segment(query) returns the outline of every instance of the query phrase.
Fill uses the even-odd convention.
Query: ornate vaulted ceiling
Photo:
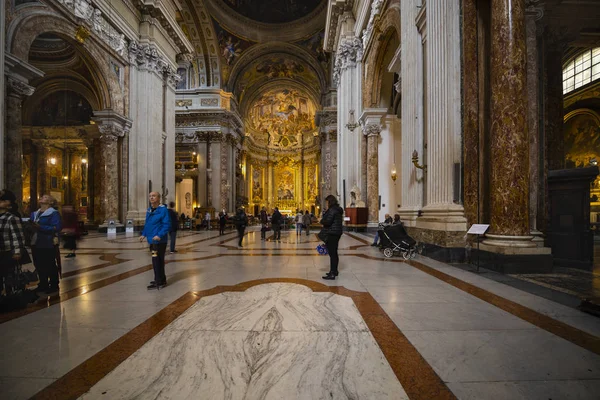
[[[197,53],[191,56],[190,64],[194,71],[192,79],[199,87],[219,87],[233,94],[237,100],[241,115],[245,122],[246,134],[251,138],[250,143],[260,148],[269,148],[279,152],[296,151],[300,148],[313,144],[314,122],[315,112],[319,109],[322,95],[327,89],[329,57],[323,50],[323,42],[326,13],[326,0],[186,0],[180,21],[183,30],[194,44]]]
[[[291,0],[219,0],[215,3],[222,3],[231,11],[258,22],[279,24],[293,21],[307,16],[316,9],[318,5],[323,2],[320,0],[307,0],[303,1]]]

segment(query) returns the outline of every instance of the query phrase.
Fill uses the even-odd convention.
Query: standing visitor
[[[268,220],[268,216],[265,207],[262,207],[259,217],[261,225],[261,240],[266,240],[266,236]]]
[[[175,209],[175,202],[170,202],[168,211],[171,223],[169,234],[170,244],[170,254],[176,253],[176,242],[177,234],[179,226],[178,217],[177,213]]]
[[[336,196],[330,195],[325,198],[328,207],[324,214],[322,219],[320,222],[323,226],[323,230],[318,234],[319,238],[325,242],[330,259],[330,270],[325,276],[321,277],[326,280],[333,280],[339,275],[338,268],[339,261],[338,250],[338,246],[340,238],[343,232],[343,209],[339,206]]]
[[[67,205],[62,207],[63,214],[62,215],[63,227],[62,232],[64,243],[64,248],[70,251],[64,258],[73,258],[77,255],[75,254],[77,241],[79,240],[80,234],[78,216],[73,206]]]
[[[55,199],[49,195],[43,195],[39,201],[40,208],[31,214],[31,226],[34,232],[32,239],[32,252],[34,264],[40,279],[36,292],[39,296],[59,294],[59,269],[56,258],[56,246],[58,246],[58,234],[62,228],[61,218],[57,210],[51,206],[55,204]]]
[[[25,249],[24,235],[20,219],[11,212],[13,193],[6,190],[0,194],[0,291],[1,293],[4,288],[5,295],[9,295],[13,288],[9,287],[7,282],[7,278],[15,275],[15,268],[20,261]],[[10,280],[14,282],[15,278]]]
[[[226,212],[223,209],[223,211],[219,213],[219,233],[220,235],[224,235],[225,233],[225,228],[228,217]]]
[[[312,222],[312,217],[309,212],[310,211],[306,210],[304,216],[303,214],[302,222],[303,226],[306,230],[306,235],[309,236],[310,228],[310,226]]]
[[[235,217],[234,218],[234,222],[236,226],[236,228],[238,232],[238,247],[242,247],[242,242],[246,227],[248,223],[248,219],[246,214],[243,208],[240,208],[237,212]]]
[[[283,221],[283,217],[279,211],[278,207],[275,207],[274,211],[271,218],[271,222],[274,233],[274,241],[281,241],[281,225]]]
[[[210,212],[207,211],[205,215],[206,230],[210,230],[211,228],[211,217]]]
[[[302,233],[303,223],[302,224],[303,218],[303,214],[301,210],[297,210],[296,217],[295,215],[296,234],[298,236]]]
[[[165,270],[165,256],[167,244],[167,239],[171,224],[171,220],[166,206],[160,203],[160,194],[157,192],[150,192],[149,196],[150,204],[146,214],[145,224],[140,237],[140,242],[147,240],[152,252],[152,261],[154,272],[154,279],[147,288],[148,290],[164,288],[167,284]]]

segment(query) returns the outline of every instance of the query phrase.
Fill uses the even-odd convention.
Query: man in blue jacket
[[[164,204],[160,204],[160,194],[152,191],[149,195],[150,206],[147,211],[144,228],[141,234],[140,241],[142,242],[146,239],[151,248],[154,273],[154,279],[147,288],[149,290],[162,288],[166,286],[165,263],[165,255],[166,251],[168,234],[171,227],[171,219],[167,208]]]

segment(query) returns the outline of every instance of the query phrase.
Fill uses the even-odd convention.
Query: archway
[[[22,135],[24,147],[23,156],[24,163],[23,182],[23,205],[25,210],[33,210],[37,208],[37,198],[46,192],[57,199],[59,205],[70,205],[76,207],[82,220],[95,220],[94,199],[95,192],[93,140],[99,136],[98,126],[93,121],[94,112],[105,109],[108,100],[103,92],[104,80],[96,64],[90,60],[89,55],[82,49],[73,44],[69,39],[54,33],[46,32],[37,36],[29,48],[28,62],[44,72],[44,76],[29,83],[36,87],[36,95],[30,97],[24,102],[22,112]]]

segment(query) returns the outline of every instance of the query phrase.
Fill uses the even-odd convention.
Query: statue
[[[346,207],[355,207],[362,208],[366,207],[365,201],[364,203],[361,198],[361,194],[360,190],[356,184],[352,187],[350,194],[350,200],[347,204]]]
[[[91,18],[93,12],[93,8],[90,3],[89,0],[76,0],[75,3],[75,7],[74,11],[76,16],[80,18],[86,19],[86,20]]]

